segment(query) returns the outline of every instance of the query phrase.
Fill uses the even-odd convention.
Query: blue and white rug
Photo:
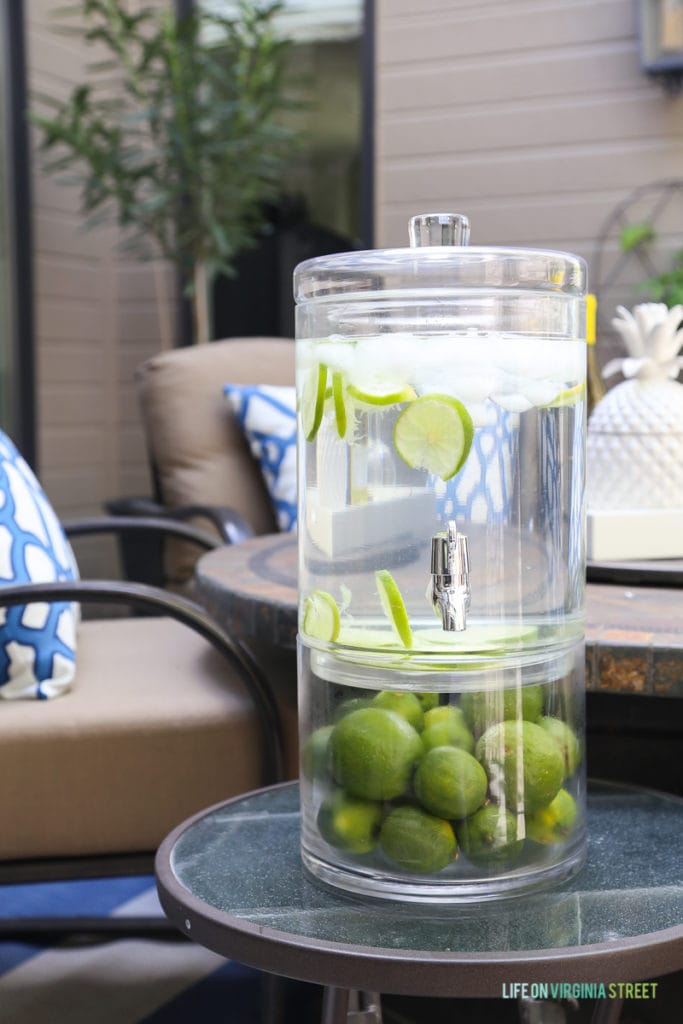
[[[12,942],[0,942],[0,1024],[197,1024],[254,1024],[258,1019],[260,988],[259,973],[188,942],[139,939],[118,939],[86,945],[33,946]],[[0,886],[0,917],[88,915],[162,915],[152,876],[142,877]]]

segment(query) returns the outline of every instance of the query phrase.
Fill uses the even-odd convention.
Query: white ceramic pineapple
[[[603,371],[606,378],[620,370],[626,379],[611,389],[594,409],[588,423],[587,446],[587,503],[589,514],[613,511],[653,510],[683,512],[683,385],[675,380],[683,364],[679,352],[683,343],[683,305],[669,309],[663,304],[647,303],[636,306],[632,312],[620,306],[612,324],[622,337],[629,355],[609,362]],[[681,519],[669,514],[667,519],[654,526],[651,516],[646,528],[650,530],[669,529],[681,535]],[[661,547],[661,557],[680,557],[683,536]],[[649,547],[645,538],[638,541],[644,551]],[[660,551],[653,537],[651,547],[654,552]],[[648,557],[634,553],[631,557]]]

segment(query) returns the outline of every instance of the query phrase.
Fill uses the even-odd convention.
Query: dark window
[[[284,178],[281,199],[269,209],[269,224],[256,247],[241,253],[235,278],[217,278],[214,288],[214,337],[267,335],[294,336],[294,307],[292,295],[292,274],[297,262],[320,255],[372,245],[371,213],[372,209],[372,2],[364,0],[286,0],[281,18],[282,29],[292,40],[292,67],[305,86],[306,107],[294,115],[304,141]],[[229,0],[204,0],[207,7],[230,8]]]

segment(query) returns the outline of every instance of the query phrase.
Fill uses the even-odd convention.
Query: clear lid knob
[[[467,245],[469,241],[470,229],[469,220],[465,215],[450,213],[431,213],[415,215],[409,220],[409,239],[411,247]]]

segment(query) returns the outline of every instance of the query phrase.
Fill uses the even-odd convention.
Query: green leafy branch
[[[683,303],[683,248],[674,252],[670,269],[652,276],[641,283],[638,288],[645,293],[650,301],[664,303],[669,308]],[[620,236],[620,248],[623,253],[636,252],[654,242],[657,236],[653,227],[649,224],[628,224],[622,230]]]
[[[78,17],[78,24],[61,28],[104,50],[106,58],[88,66],[88,84],[77,85],[65,102],[42,96],[44,110],[30,115],[42,133],[41,144],[48,173],[74,172],[81,191],[81,209],[90,225],[112,215],[128,233],[128,242],[144,257],[157,253],[177,264],[192,294],[193,282],[205,281],[216,272],[233,273],[237,253],[254,242],[264,221],[264,205],[278,194],[284,167],[295,143],[294,132],[284,124],[284,115],[294,105],[286,79],[289,44],[275,33],[272,23],[282,4],[240,0],[235,18],[196,10],[178,19],[168,7],[144,7],[130,14],[120,0],[84,0],[60,11],[62,18]]]

